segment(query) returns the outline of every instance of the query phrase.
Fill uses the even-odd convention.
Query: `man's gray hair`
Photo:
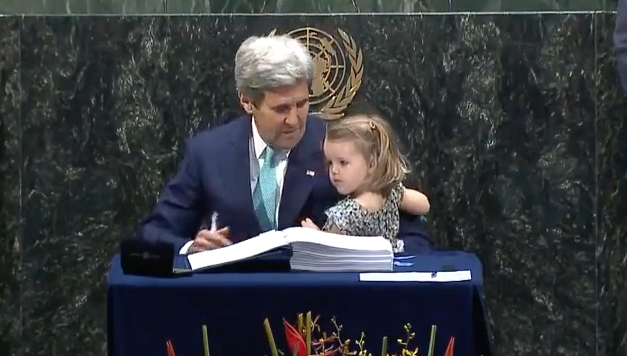
[[[307,49],[300,41],[286,35],[272,35],[261,37],[254,36],[248,38],[240,45],[235,58],[235,78],[237,91],[255,101],[262,99],[265,91],[271,89],[295,84],[300,81],[305,80],[311,85],[314,73],[314,63]]]

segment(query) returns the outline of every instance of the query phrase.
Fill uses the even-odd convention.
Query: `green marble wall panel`
[[[225,122],[238,108],[232,78],[233,57],[239,43],[249,35],[313,25],[332,33],[339,27],[351,34],[364,53],[365,77],[357,97],[379,107],[403,139],[416,177],[433,202],[428,226],[434,239],[441,247],[474,251],[484,264],[486,301],[497,356],[622,356],[627,332],[626,223],[627,103],[617,83],[611,39],[615,15],[609,13],[508,15],[450,14],[339,16],[22,16],[0,18],[0,331],[0,355],[35,356],[65,355],[102,356],[105,352],[106,271],[120,237],[130,234],[154,204],[156,194],[174,171],[183,139],[200,128]]]
[[[20,187],[21,165],[21,121],[20,117],[22,93],[20,87],[20,62],[19,58],[20,48],[20,20],[14,16],[9,18],[0,18],[0,355],[10,355],[21,348],[21,291],[22,285],[20,281],[22,273],[21,266],[22,240],[21,217],[21,191]]]
[[[344,13],[395,12],[402,13],[423,11],[449,11],[449,4],[447,0],[440,1],[436,0],[268,0],[214,0],[210,1],[202,0],[169,0],[167,6],[167,13],[183,13],[187,14],[206,13],[319,13],[323,14],[338,13]]]
[[[492,12],[519,12],[542,11],[584,11],[607,10],[615,10],[617,0],[527,0],[523,1],[519,0],[453,0],[452,5],[452,11]]]
[[[9,14],[155,14],[159,13],[182,14],[250,13],[318,13],[322,14],[339,13],[404,13],[460,11],[465,12],[534,11],[569,11],[614,10],[618,0],[530,0],[526,1],[512,0],[2,0],[0,4],[0,13]]]
[[[74,14],[152,14],[163,13],[167,7],[166,0],[2,0],[0,3],[0,14],[52,14],[56,15],[61,14],[67,15]]]

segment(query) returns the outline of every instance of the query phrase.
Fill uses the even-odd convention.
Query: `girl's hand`
[[[311,219],[307,218],[301,221],[301,226],[307,228],[316,229],[314,230],[319,230],[319,228]]]

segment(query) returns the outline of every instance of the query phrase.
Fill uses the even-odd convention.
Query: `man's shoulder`
[[[238,134],[243,127],[245,122],[251,120],[247,117],[243,116],[230,121],[230,122],[217,126],[208,128],[197,132],[188,139],[188,144],[192,149],[197,148],[202,148],[203,150],[220,148],[230,143]]]
[[[326,121],[319,116],[318,116],[314,114],[310,114],[308,117],[307,123],[313,127],[319,129],[326,130],[327,121]]]
[[[312,133],[315,135],[319,135],[323,136],[326,134],[326,130],[327,122],[323,119],[318,116],[314,115],[309,115],[307,121],[307,130],[306,132]]]
[[[249,128],[245,125],[250,122],[250,118],[246,116],[241,116],[227,123],[215,127],[211,127],[193,134],[188,140],[188,144],[193,149],[197,148],[202,150],[213,149],[221,149],[234,140],[242,136],[242,131]],[[319,137],[323,138],[326,132],[326,128],[327,122],[323,119],[315,115],[308,115],[306,134],[315,137]]]

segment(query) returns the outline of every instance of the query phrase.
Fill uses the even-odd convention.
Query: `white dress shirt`
[[[251,195],[253,194],[258,182],[260,167],[262,167],[264,163],[263,153],[268,144],[260,137],[254,118],[252,120],[252,136],[249,143],[250,161],[250,175],[251,179],[250,183]],[[278,153],[276,170],[278,187],[277,201],[275,215],[275,220],[278,225],[278,216],[285,175],[288,162],[289,150],[283,154]],[[186,243],[179,251],[180,254],[186,254],[193,241],[191,240]]]

